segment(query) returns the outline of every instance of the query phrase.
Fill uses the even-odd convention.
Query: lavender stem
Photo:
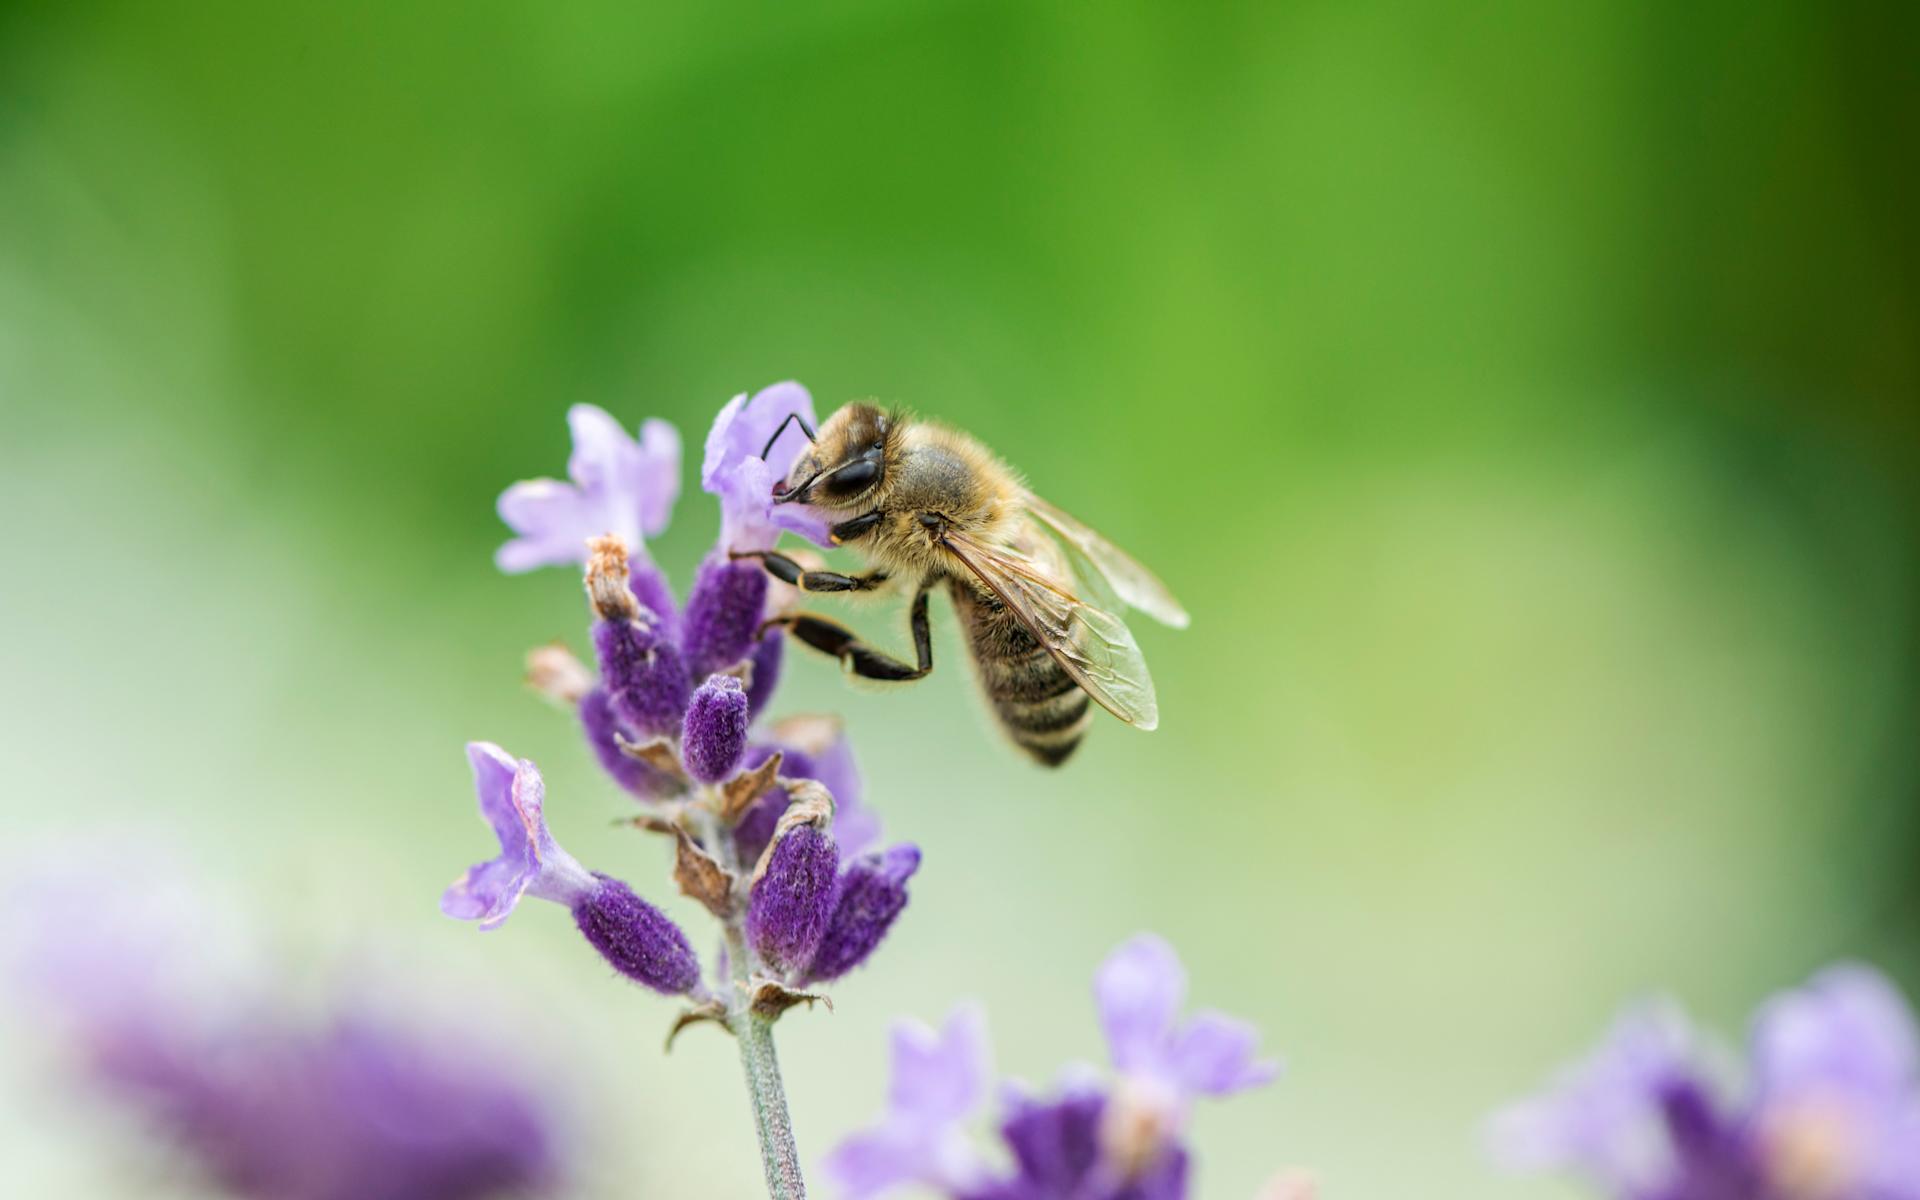
[[[764,1169],[771,1200],[804,1200],[806,1193],[774,1045],[771,1021],[742,1012],[729,1020],[739,1044],[743,1069],[758,1131]]]

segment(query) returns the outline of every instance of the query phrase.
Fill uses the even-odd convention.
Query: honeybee
[[[1095,531],[1028,491],[1015,472],[969,434],[858,402],[840,408],[815,432],[802,427],[812,444],[774,487],[774,502],[807,505],[831,518],[831,541],[859,548],[873,570],[863,576],[808,569],[775,550],[737,555],[761,560],[770,574],[807,592],[863,592],[910,583],[909,623],[916,657],[912,665],[865,644],[843,625],[807,612],[788,613],[772,620],[803,644],[836,657],[857,677],[892,681],[918,680],[933,668],[927,604],[931,590],[944,585],[964,629],[979,683],[996,718],[1014,742],[1043,765],[1060,766],[1077,748],[1090,722],[1093,701],[1136,728],[1152,730],[1159,720],[1153,685],[1139,646],[1117,613],[1129,605],[1176,629],[1188,625],[1188,614],[1154,575]]]

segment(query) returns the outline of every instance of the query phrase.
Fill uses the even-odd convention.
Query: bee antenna
[[[790,412],[775,429],[762,451],[761,458],[766,459],[769,455],[774,444],[790,423],[797,423],[811,444],[816,441],[815,434],[798,412]]]

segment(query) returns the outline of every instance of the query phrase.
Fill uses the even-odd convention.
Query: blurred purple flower
[[[1497,1114],[1488,1131],[1495,1158],[1518,1170],[1565,1169],[1577,1172],[1620,1200],[1920,1200],[1920,1064],[1913,1016],[1892,984],[1869,967],[1846,965],[1825,970],[1805,986],[1768,1001],[1756,1018],[1750,1044],[1750,1087],[1735,1104],[1717,1099],[1706,1067],[1711,1055],[1689,1032],[1674,1006],[1644,1006],[1623,1016],[1599,1051],[1562,1075],[1546,1093]]]
[[[605,411],[593,405],[577,404],[567,414],[574,444],[568,467],[571,484],[543,478],[513,484],[498,499],[498,514],[519,535],[501,546],[495,557],[500,570],[517,573],[540,567],[584,563],[588,538],[609,533],[622,539],[638,559],[643,556],[644,539],[665,530],[680,489],[681,439],[672,424],[657,419],[644,422],[637,442]]]
[[[984,1015],[976,1006],[957,1008],[938,1032],[913,1020],[898,1022],[893,1026],[891,1078],[886,1111],[876,1125],[845,1138],[822,1163],[825,1175],[854,1200],[877,1196],[902,1185],[919,1183],[957,1195],[987,1184],[987,1167],[965,1134],[963,1125],[987,1100],[990,1067]]]
[[[121,1030],[123,1057],[128,1036],[144,1037],[140,1071],[128,1071],[126,1058],[96,1077],[144,1114],[159,1133],[197,1161],[222,1192],[262,1200],[473,1200],[551,1191],[559,1182],[558,1148],[549,1113],[522,1083],[490,1062],[480,1048],[443,1036],[431,1041],[356,1016],[318,1030],[275,1027],[228,1030],[212,1040],[175,1042],[169,1029]]]
[[[1824,970],[1801,988],[1771,999],[1756,1016],[1750,1047],[1754,1074],[1753,1108],[1747,1119],[1757,1155],[1770,1182],[1782,1195],[1857,1198],[1861,1200],[1920,1200],[1920,1048],[1914,1015],[1897,989],[1882,974],[1864,965],[1844,964]]]
[[[1186,978],[1178,960],[1162,940],[1142,934],[1119,947],[1101,966],[1096,979],[1096,997],[1120,1075],[1111,1084],[1084,1070],[1070,1070],[1047,1098],[1008,1088],[1000,1133],[1013,1162],[1007,1169],[990,1169],[965,1144],[956,1130],[981,1102],[986,1054],[977,1016],[956,1017],[943,1039],[908,1024],[895,1033],[894,1091],[880,1124],[844,1141],[827,1160],[828,1171],[857,1199],[913,1182],[938,1189],[954,1200],[1185,1200],[1191,1160],[1180,1138],[1190,1098],[1225,1094],[1270,1081],[1278,1067],[1252,1059],[1255,1040],[1250,1027],[1206,1014],[1175,1026]]]
[[[145,846],[132,858],[103,843],[83,869],[38,862],[7,896],[9,971],[19,1001],[37,1007],[35,1029],[60,1034],[95,1093],[126,1107],[198,1169],[217,1193],[257,1200],[471,1200],[549,1192],[561,1182],[561,1148],[548,1102],[489,1045],[440,1028],[429,1035],[362,1005],[317,1026],[288,1017],[262,984],[277,975],[266,962],[220,970],[219,918],[240,912],[239,905],[215,905],[189,881],[197,877]],[[524,1035],[514,1030],[495,1039],[508,1046]]]
[[[825,521],[795,505],[773,505],[773,484],[784,477],[808,441],[798,423],[803,420],[809,428],[817,427],[810,394],[796,382],[774,384],[750,396],[744,393],[733,398],[716,418],[706,441],[702,473],[702,489],[720,498],[723,524],[718,548],[722,553],[771,549],[782,530],[793,531],[823,546],[829,545]]]

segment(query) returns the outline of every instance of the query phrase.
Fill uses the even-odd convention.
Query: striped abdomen
[[[1091,699],[1038,641],[998,600],[957,577],[950,579],[950,596],[968,637],[981,685],[993,712],[1013,741],[1044,765],[1059,766],[1074,752],[1091,721]]]

